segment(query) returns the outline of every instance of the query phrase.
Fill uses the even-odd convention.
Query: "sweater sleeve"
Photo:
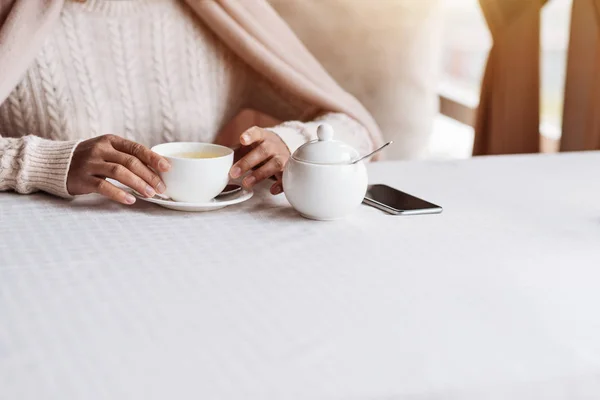
[[[373,149],[374,145],[366,128],[356,120],[343,113],[330,112],[316,107],[303,101],[280,88],[275,86],[257,73],[253,71],[249,75],[248,85],[247,107],[271,116],[280,121],[285,121],[279,125],[267,128],[267,129],[277,134],[286,144],[291,153],[304,143],[317,139],[316,130],[320,123],[329,123],[334,129],[336,139],[344,142],[358,150],[360,154],[367,153]]]
[[[19,193],[26,194],[38,191],[44,191],[51,194],[66,198],[73,197],[67,192],[66,181],[71,159],[74,150],[79,141],[53,141],[30,135],[20,138],[10,138],[0,137],[0,191],[14,190]]]

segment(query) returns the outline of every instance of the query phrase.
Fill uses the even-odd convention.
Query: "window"
[[[543,10],[542,17],[542,34],[541,38],[542,44],[541,73],[541,133],[549,139],[559,140],[561,134],[563,107],[569,34],[570,21],[572,0],[550,0]]]
[[[444,41],[443,46],[441,94],[469,107],[477,107],[481,82],[488,54],[492,44],[491,37],[477,0],[444,0]],[[540,131],[547,138],[555,141],[560,139],[570,18],[572,0],[550,0],[543,10],[541,40],[542,45],[541,68],[541,122]],[[457,158],[468,157],[472,148],[473,130],[471,126],[459,123],[440,115],[435,125],[432,143],[433,156]]]

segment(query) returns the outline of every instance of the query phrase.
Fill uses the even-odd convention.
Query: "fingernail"
[[[157,189],[158,193],[163,194],[166,189],[166,187],[164,183],[160,182],[157,186]]]
[[[247,134],[245,134],[241,136],[242,141],[244,142],[248,142],[250,140],[250,136]]]
[[[238,167],[233,167],[230,174],[232,178],[238,178],[241,174],[241,169]]]
[[[161,171],[165,172],[169,170],[170,169],[170,165],[166,160],[162,159],[159,162],[158,166]]]
[[[157,193],[155,191],[151,186],[147,185],[146,190],[145,189],[147,196],[151,197],[155,197],[153,196]]]
[[[280,185],[276,185],[273,190],[273,194],[275,194],[276,195],[281,193],[282,191],[282,187]]]
[[[251,175],[244,179],[244,183],[246,187],[250,187],[256,182],[256,178],[253,176]]]
[[[130,205],[135,203],[136,200],[135,197],[130,194],[126,194],[125,198],[125,202]]]

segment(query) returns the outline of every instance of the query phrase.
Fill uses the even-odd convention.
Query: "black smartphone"
[[[442,207],[436,205],[386,185],[377,184],[369,186],[365,197],[363,203],[374,207],[391,214],[399,215],[437,214],[442,212]]]

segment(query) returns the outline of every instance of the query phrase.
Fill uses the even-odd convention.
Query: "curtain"
[[[475,129],[474,155],[525,153],[539,152],[539,143],[540,41],[540,11],[546,0],[478,0],[490,30],[493,41],[484,76]]]
[[[571,35],[569,49],[565,95],[563,123],[563,132],[561,140],[561,151],[571,151],[596,150],[600,149],[600,0],[574,0],[571,25]]]

